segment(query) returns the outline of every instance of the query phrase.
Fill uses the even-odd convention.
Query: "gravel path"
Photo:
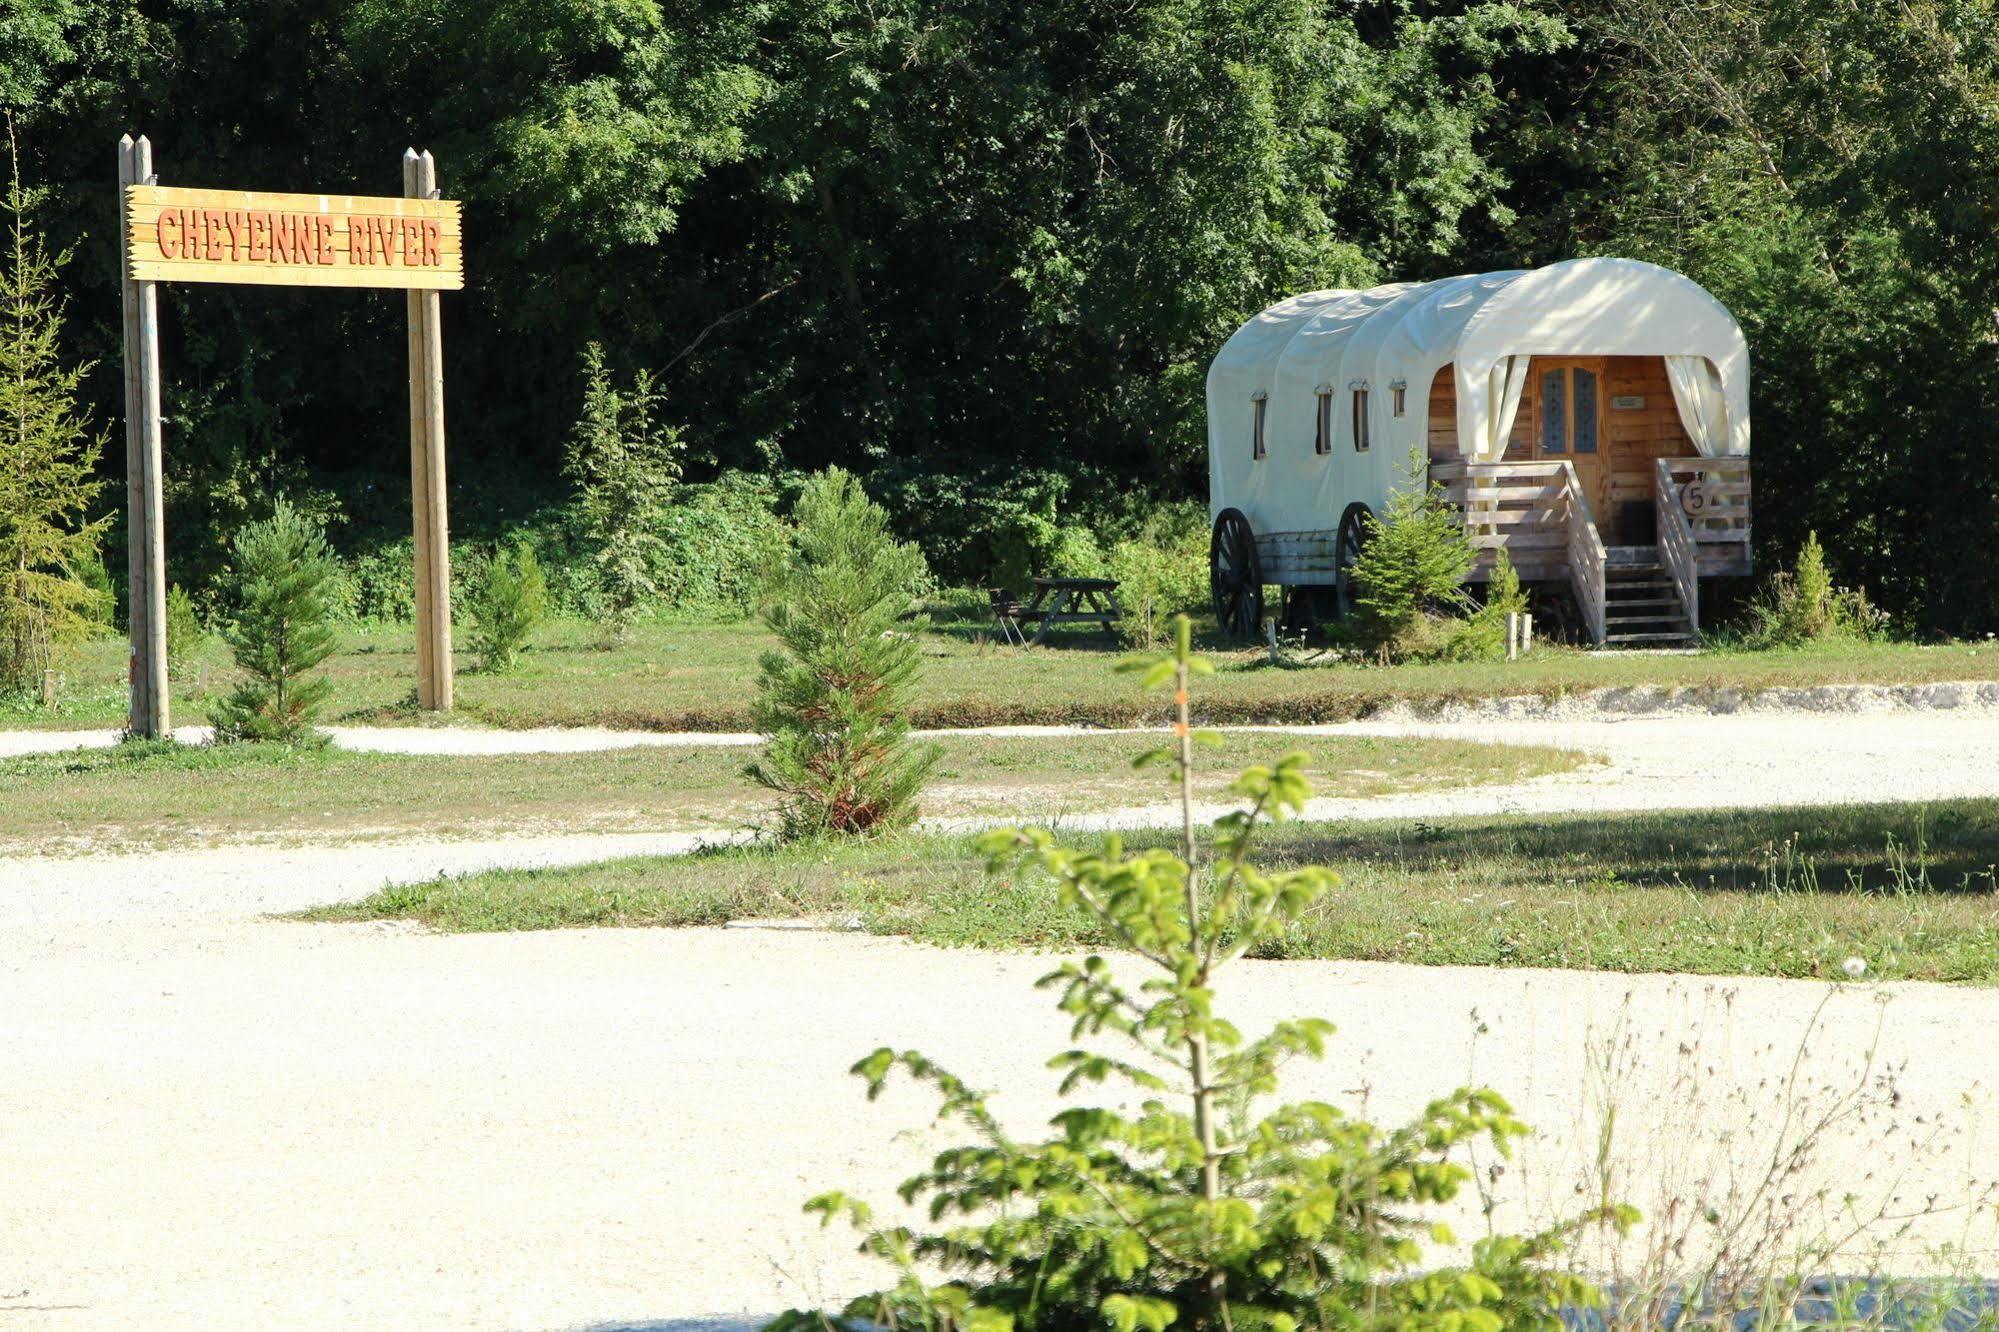
[[[1028,987],[1045,958],[933,950],[884,939],[761,931],[616,931],[438,937],[392,925],[302,926],[257,917],[446,871],[688,849],[691,837],[597,836],[301,848],[228,847],[173,855],[0,862],[0,1328],[515,1328],[734,1326],[787,1306],[851,1295],[880,1274],[796,1209],[807,1195],[836,1186],[885,1202],[894,1182],[947,1140],[927,1131],[929,1103],[902,1093],[868,1105],[844,1069],[877,1044],[921,1047],[981,1085],[1031,1088],[1002,1102],[1011,1121],[1029,1127],[1051,1111],[1043,1062],[1066,1026]],[[1879,1038],[1875,1070],[1892,1070],[1894,1106],[1840,1121],[1814,1168],[1784,1182],[1791,1216],[1817,1181],[1959,1200],[1992,1165],[1967,1135],[1999,1110],[1988,1061],[1999,993],[1912,984],[1878,987],[1322,963],[1245,964],[1223,1001],[1249,1027],[1299,1012],[1330,1016],[1344,1031],[1326,1064],[1298,1069],[1288,1093],[1354,1101],[1387,1120],[1466,1080],[1500,1087],[1543,1134],[1501,1178],[1503,1224],[1523,1226],[1572,1209],[1605,1096],[1617,1101],[1624,1196],[1652,1211],[1771,1152],[1785,1104],[1819,1104],[1864,1080],[1861,1056]],[[1365,722],[1329,732],[1450,735],[1573,746],[1605,755],[1606,767],[1509,787],[1326,805],[1314,813],[1440,813],[1999,796],[1999,713]],[[1939,1241],[1968,1242],[1984,1271],[1999,1265],[1993,1235],[1954,1212],[1922,1219],[1893,1248],[1903,1268]],[[405,730],[396,743],[521,744],[517,733]]]

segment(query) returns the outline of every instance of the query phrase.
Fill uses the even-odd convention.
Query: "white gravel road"
[[[1032,1087],[1003,1101],[1015,1123],[1046,1117],[1044,1061],[1066,1026],[1028,986],[1047,959],[937,950],[864,937],[758,931],[588,932],[438,937],[393,926],[296,926],[259,915],[453,870],[685,848],[687,838],[547,837],[500,842],[300,848],[228,847],[171,855],[0,862],[0,1328],[612,1328],[744,1323],[784,1307],[853,1294],[876,1272],[796,1209],[812,1192],[843,1186],[879,1200],[937,1144],[923,1099],[895,1094],[870,1107],[844,1069],[878,1044],[922,1047],[981,1084]],[[1990,1075],[1999,993],[1918,985],[1862,987],[1296,962],[1244,966],[1224,1003],[1252,1026],[1279,1015],[1322,1013],[1343,1028],[1330,1061],[1297,1071],[1288,1092],[1354,1101],[1389,1119],[1468,1079],[1504,1090],[1543,1135],[1500,1180],[1505,1225],[1544,1219],[1572,1208],[1604,1096],[1618,1102],[1625,1196],[1650,1209],[1768,1159],[1787,1104],[1818,1103],[1863,1082],[1863,1051],[1894,1081],[1828,1135],[1818,1165],[1784,1181],[1785,1211],[1812,1223],[1811,1188],[1827,1179],[1909,1199],[1965,1199],[1993,1162],[1977,1145],[1999,1106]],[[1331,730],[1439,734],[1569,745],[1604,754],[1606,767],[1506,788],[1330,805],[1396,814],[1999,796],[1999,713],[1969,712],[1362,724]],[[1928,1245],[1967,1241],[1984,1271],[1999,1269],[1993,1237],[1955,1212],[1926,1217],[1893,1244],[1898,1266],[1918,1266]],[[406,731],[430,740],[499,733]]]

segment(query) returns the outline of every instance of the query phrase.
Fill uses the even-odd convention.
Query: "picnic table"
[[[1030,642],[1040,644],[1051,626],[1058,624],[1094,623],[1110,634],[1122,613],[1115,596],[1117,584],[1113,579],[1090,578],[1038,577],[1033,580],[1035,590],[1031,601],[1015,614],[1019,620],[1039,620],[1039,625]]]

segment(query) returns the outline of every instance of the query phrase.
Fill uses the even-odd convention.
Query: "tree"
[[[784,798],[780,811],[785,836],[866,835],[904,825],[914,817],[915,800],[938,754],[936,747],[911,745],[905,713],[920,664],[913,626],[898,623],[926,576],[921,554],[889,536],[886,515],[844,471],[830,469],[807,480],[796,505],[796,545],[769,585],[761,615],[784,649],[763,655],[754,714],[757,729],[769,737],[764,754],[746,774]]]
[[[1463,584],[1476,558],[1460,515],[1444,500],[1442,488],[1428,480],[1427,463],[1419,450],[1412,459],[1403,484],[1391,492],[1384,517],[1368,516],[1368,537],[1351,571],[1357,628],[1364,642],[1386,657],[1421,650],[1416,634],[1429,612],[1440,607],[1462,609],[1466,603]]]
[[[0,267],[0,691],[32,688],[62,644],[90,633],[104,603],[86,579],[96,563],[105,520],[89,521],[88,510],[102,488],[94,473],[103,447],[103,434],[93,435],[77,394],[89,365],[64,365],[61,346],[67,303],[56,287],[68,254],[51,254],[27,222],[38,195],[23,187],[10,119],[8,129],[12,173],[4,207],[8,223],[4,269]]]
[[[614,386],[600,345],[591,343],[584,357],[586,385],[582,412],[570,436],[566,473],[578,484],[578,510],[597,565],[605,621],[615,637],[623,635],[640,608],[658,592],[655,571],[667,547],[657,528],[680,475],[678,432],[657,419],[664,401],[650,372],[638,370],[628,392]]]
[[[1112,1083],[1139,1109],[1065,1105],[1047,1141],[1024,1140],[1003,1128],[984,1095],[918,1052],[879,1048],[854,1066],[873,1099],[898,1072],[939,1094],[938,1119],[966,1128],[974,1140],[945,1148],[899,1192],[939,1227],[877,1225],[868,1206],[834,1192],[806,1205],[829,1221],[844,1215],[864,1233],[863,1250],[893,1267],[896,1285],[850,1302],[836,1319],[795,1311],[776,1320],[771,1332],[818,1332],[830,1325],[1005,1332],[1387,1329],[1558,1332],[1564,1310],[1600,1304],[1601,1293],[1550,1263],[1579,1225],[1629,1226],[1636,1212],[1607,1202],[1564,1226],[1534,1235],[1489,1234],[1470,1246],[1470,1263],[1454,1268],[1424,1249],[1452,1238],[1437,1214],[1473,1177],[1454,1151],[1489,1144],[1501,1157],[1525,1130],[1496,1092],[1464,1087],[1437,1098],[1410,1123],[1387,1131],[1321,1101],[1263,1108],[1288,1060],[1321,1057],[1334,1029],[1322,1019],[1291,1019],[1248,1041],[1215,1008],[1217,978],[1239,958],[1280,941],[1336,878],[1321,867],[1263,871],[1251,855],[1265,825],[1301,813],[1310,794],[1302,752],[1245,772],[1228,790],[1240,807],[1215,822],[1212,855],[1204,863],[1193,831],[1193,745],[1187,688],[1207,666],[1191,655],[1189,622],[1177,619],[1173,654],[1145,666],[1147,685],[1175,688],[1179,738],[1141,760],[1165,765],[1183,810],[1178,847],[1130,851],[1113,835],[1096,851],[1062,847],[1047,830],[999,829],[979,841],[993,875],[1031,872],[1052,882],[1064,908],[1085,914],[1150,977],[1134,986],[1102,955],[1061,963],[1043,978],[1080,1044],[1048,1061],[1061,1075],[1059,1093]]]
[[[532,548],[523,541],[495,552],[469,606],[474,624],[473,645],[488,672],[502,673],[513,669],[531,633],[548,618],[548,592],[546,578]]]
[[[331,599],[339,572],[319,525],[280,497],[269,519],[248,525],[235,537],[231,583],[237,614],[224,633],[237,665],[248,677],[211,712],[218,741],[271,741],[295,745],[313,740],[312,723],[331,686],[325,677],[311,674],[335,649]]]

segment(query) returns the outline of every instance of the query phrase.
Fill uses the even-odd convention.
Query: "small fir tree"
[[[186,681],[194,674],[206,636],[191,597],[183,587],[176,585],[169,589],[166,606],[165,633],[168,673],[169,679],[177,683]]]
[[[920,663],[913,634],[897,622],[926,578],[921,552],[891,538],[885,513],[844,470],[830,469],[807,480],[796,506],[794,548],[768,584],[761,617],[784,646],[763,656],[755,714],[757,728],[770,737],[762,758],[745,770],[754,780],[784,797],[779,814],[787,837],[864,834],[901,826],[913,818],[916,798],[938,754],[934,746],[912,746],[904,714]]]
[[[1363,641],[1386,658],[1406,653],[1432,608],[1463,609],[1467,603],[1462,586],[1476,559],[1460,515],[1444,498],[1443,488],[1428,481],[1426,461],[1418,451],[1405,475],[1405,483],[1390,494],[1384,518],[1370,517],[1366,541],[1352,569],[1357,629]]]
[[[1066,908],[1088,915],[1128,957],[1063,962],[1044,977],[1080,1046],[1053,1057],[1061,1095],[1111,1082],[1140,1109],[1065,1105],[1044,1142],[1008,1133],[980,1093],[918,1052],[880,1048],[854,1066],[873,1099],[898,1071],[940,1096],[938,1119],[964,1127],[973,1141],[947,1147],[899,1193],[938,1226],[876,1225],[868,1206],[839,1194],[820,1195],[807,1210],[852,1220],[865,1236],[861,1250],[892,1266],[895,1285],[852,1301],[836,1315],[792,1312],[774,1321],[773,1332],[871,1327],[963,1332],[1239,1332],[1311,1329],[1559,1332],[1563,1309],[1601,1304],[1601,1293],[1553,1263],[1578,1225],[1629,1226],[1637,1214],[1607,1201],[1566,1225],[1533,1235],[1487,1234],[1458,1267],[1427,1248],[1454,1242],[1440,1214],[1474,1177],[1459,1153],[1488,1146],[1502,1156],[1525,1130],[1496,1092],[1465,1087],[1435,1099],[1409,1124],[1385,1130],[1322,1101],[1264,1107],[1288,1059],[1321,1057],[1333,1028],[1322,1019],[1292,1019],[1249,1041],[1215,1011],[1215,977],[1244,954],[1280,943],[1335,877],[1323,868],[1262,871],[1251,857],[1263,825],[1301,812],[1310,793],[1300,753],[1245,772],[1229,790],[1241,806],[1216,822],[1211,859],[1199,859],[1192,805],[1193,746],[1188,698],[1190,677],[1209,668],[1191,655],[1189,622],[1177,619],[1173,654],[1145,667],[1147,684],[1175,688],[1179,724],[1174,742],[1139,761],[1165,763],[1183,810],[1178,848],[1128,851],[1115,835],[1094,852],[1061,847],[1047,830],[1000,830],[980,839],[993,873],[1047,877]],[[1121,973],[1137,966],[1152,974],[1132,986]]]
[[[253,740],[300,744],[314,739],[312,723],[330,688],[328,680],[311,673],[334,651],[335,639],[331,623],[338,572],[319,524],[280,498],[268,520],[248,525],[235,537],[230,579],[237,612],[224,634],[236,662],[247,678],[213,710],[216,738],[224,742]]]
[[[514,668],[530,636],[548,617],[548,592],[545,574],[531,547],[520,541],[495,553],[470,605],[474,626],[471,646],[480,654],[485,671],[501,674]]]
[[[91,365],[64,365],[60,345],[68,304],[56,291],[68,254],[51,254],[27,222],[39,194],[22,186],[11,119],[7,123],[12,174],[4,206],[8,225],[0,277],[0,692],[34,688],[63,645],[91,633],[109,608],[102,592],[90,584],[105,520],[88,521],[86,514],[103,485],[94,474],[103,446],[103,433],[93,434],[78,400],[78,387]]]
[[[578,485],[578,512],[597,567],[599,596],[605,625],[613,639],[622,637],[641,608],[659,592],[655,575],[667,548],[658,527],[680,476],[682,444],[678,431],[659,420],[664,398],[649,370],[638,370],[628,391],[614,385],[600,345],[593,342],[584,350],[585,392],[582,411],[568,441],[565,473]]]

